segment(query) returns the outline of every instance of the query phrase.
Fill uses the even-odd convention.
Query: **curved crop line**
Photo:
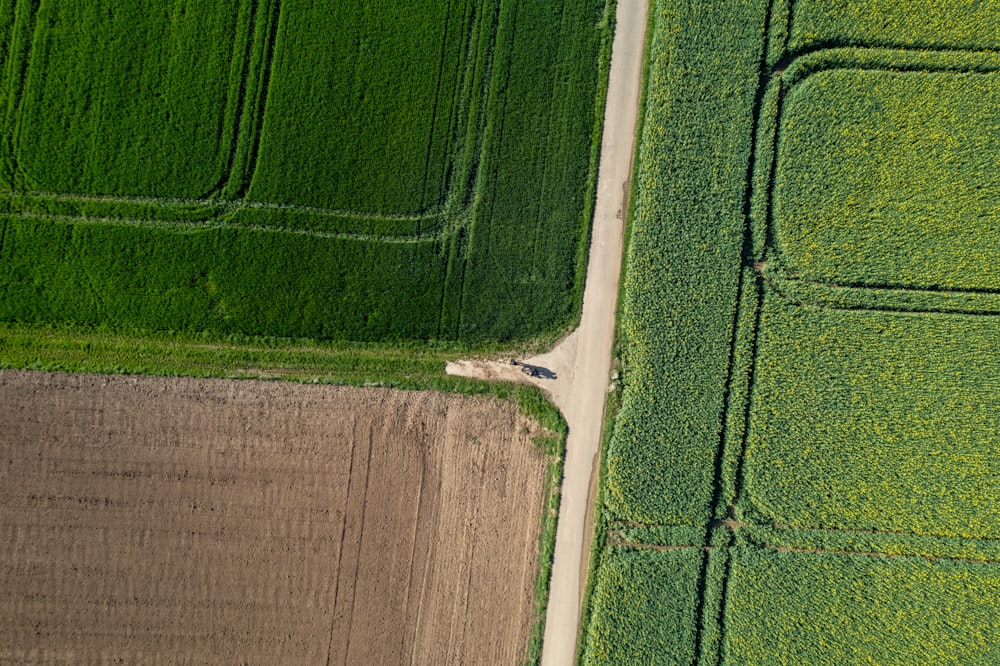
[[[241,198],[229,199],[135,196],[95,195],[38,191],[9,191],[4,193],[9,202],[21,197],[66,202],[151,205],[169,207],[204,207],[209,213],[204,220],[196,221],[159,220],[97,215],[65,215],[30,212],[30,206],[11,206],[22,210],[7,214],[13,217],[88,223],[109,223],[150,227],[171,228],[188,231],[200,228],[253,228],[321,237],[394,243],[410,243],[454,238],[460,228],[471,226],[483,175],[478,167],[483,158],[481,153],[473,168],[471,192],[465,192],[460,183],[453,183],[443,201],[418,214],[399,214],[355,211],[270,202],[252,201]],[[292,228],[275,224],[244,224],[223,220],[225,216],[245,210],[283,211],[323,217],[338,217],[361,221],[407,222],[430,227],[427,231],[401,234],[324,231]],[[478,85],[488,91],[492,77],[492,53],[495,47],[496,29],[488,20],[486,25],[479,25],[478,29],[492,30],[493,34],[483,77]],[[269,77],[276,40],[274,35],[279,21],[275,16],[268,41],[264,76]],[[474,78],[468,70],[477,64],[468,52],[475,48],[474,36],[469,41],[465,57],[466,85]],[[256,168],[256,153],[254,149],[247,168],[246,183],[250,180]],[[480,108],[477,137],[481,138],[485,115]],[[253,13],[253,21],[262,21],[261,10]],[[280,15],[280,2],[274,2],[275,14]],[[267,81],[260,105],[266,104]],[[489,147],[479,144],[475,152],[480,153]],[[262,130],[261,126],[254,133],[255,144]],[[256,123],[263,125],[263,108]],[[453,146],[451,161],[457,159]],[[487,95],[483,94],[482,105],[486,104]],[[251,33],[247,43],[254,41]]]
[[[471,224],[473,216],[473,204],[450,215],[443,212],[427,216],[359,214],[293,205],[241,200],[214,200],[173,198],[78,196],[65,194],[32,192],[24,194],[7,193],[8,202],[21,197],[64,202],[154,205],[182,208],[187,206],[204,207],[212,212],[203,220],[176,220],[107,215],[65,214],[33,212],[28,205],[0,215],[23,219],[38,219],[74,223],[105,223],[190,231],[213,228],[249,228],[320,237],[392,243],[410,243],[451,238],[462,228]],[[360,221],[437,222],[427,225],[428,230],[417,233],[366,233],[299,228],[277,224],[259,224],[235,222],[224,218],[245,210],[286,211],[326,217],[343,217]]]
[[[247,4],[241,6],[247,8],[248,16],[246,31],[246,42],[241,49],[242,53],[239,58],[241,62],[236,95],[232,95],[233,82],[227,87],[226,104],[227,110],[230,104],[235,104],[232,119],[232,127],[221,128],[220,135],[231,130],[229,145],[220,148],[220,152],[226,152],[223,168],[215,184],[210,190],[208,196],[221,192],[231,178],[239,148],[240,122],[243,116],[246,102],[255,29],[258,18],[259,0],[247,0]],[[234,40],[234,52],[239,47],[239,32]],[[231,68],[236,58],[235,54],[230,64]],[[224,122],[226,115],[225,111],[222,118]],[[235,97],[235,102],[230,98]]]
[[[453,223],[433,232],[401,236],[384,236],[373,234],[326,232],[326,231],[265,225],[224,223],[208,221],[160,220],[155,219],[119,218],[104,216],[80,216],[39,213],[15,213],[0,213],[1,217],[30,220],[38,220],[77,224],[104,224],[169,230],[185,233],[214,229],[238,229],[257,230],[321,238],[397,244],[411,244],[447,240],[456,234],[466,222],[460,218],[456,218]]]
[[[274,0],[274,4],[270,7],[265,5],[263,11],[271,13],[269,18],[265,12],[264,20],[271,19],[271,24],[264,23],[268,28],[264,38],[265,55],[260,74],[260,99],[256,100],[257,108],[253,117],[248,139],[250,143],[246,169],[242,177],[242,182],[237,194],[241,196],[246,194],[255,175],[258,167],[260,145],[264,131],[266,111],[269,95],[270,82],[279,33],[282,9],[281,0]],[[230,179],[234,176],[230,172]]]
[[[765,248],[776,257],[782,272],[795,274],[795,269],[778,240],[778,225],[773,215],[774,194],[778,160],[781,146],[781,131],[784,98],[789,92],[820,72],[858,70],[915,73],[957,72],[979,74],[1000,73],[1000,60],[996,59],[1000,51],[984,50],[928,49],[892,49],[880,47],[836,47],[817,46],[792,54],[785,54],[770,70],[767,76],[768,86],[775,80],[779,86],[775,125],[773,128],[755,127],[755,134],[770,130],[774,135],[767,182],[765,224]],[[888,292],[1000,295],[1000,289],[968,288],[919,287],[902,283],[827,283],[796,278],[803,283],[829,289],[852,289]],[[890,64],[888,60],[893,56],[912,57],[921,53],[944,54],[968,58],[967,62],[918,62],[917,57],[903,66]],[[836,309],[865,309],[907,312],[931,312],[975,314],[995,314],[976,310],[965,312],[956,309],[924,310],[913,308],[895,308],[834,307],[829,304],[802,303]],[[861,57],[861,53],[885,56],[886,62],[868,61]],[[801,67],[803,71],[793,70],[793,82],[785,83],[786,69]],[[982,58],[978,64],[971,61],[976,58]],[[831,65],[841,59],[842,65]]]
[[[958,48],[927,45],[921,46],[907,46],[887,41],[871,44],[851,42],[840,42],[833,40],[822,40],[793,51],[788,51],[786,46],[784,59],[795,59],[818,51],[847,50],[897,51],[913,54],[946,54],[951,53],[966,54],[1000,55],[1000,49],[982,48]],[[787,35],[791,36],[791,22]]]
[[[22,171],[18,157],[20,138],[20,124],[21,111],[24,107],[29,73],[38,37],[38,21],[39,3],[26,0],[15,1],[13,7],[15,15],[10,44],[11,53],[7,54],[7,61],[5,75],[9,92],[3,122],[3,138],[7,145],[11,167],[10,176],[12,183]],[[22,16],[25,10],[21,6],[28,2],[27,17]],[[27,38],[24,33],[30,33],[30,39],[23,43]]]
[[[891,294],[900,294],[904,293],[962,297],[967,295],[1000,296],[1000,292],[992,291],[941,291],[918,289],[876,288],[868,286],[856,287],[812,281],[781,275],[780,264],[778,271],[773,274],[764,264],[756,268],[770,291],[792,305],[835,311],[860,312],[881,312],[905,314],[925,314],[994,317],[1000,316],[1000,298],[994,307],[969,307],[941,305],[934,307],[915,305],[911,307],[901,303],[881,305],[842,303],[824,300],[821,294],[818,299],[811,299],[806,295],[789,293],[796,283],[807,285],[828,293],[837,292],[858,294],[884,292]]]
[[[217,208],[224,212],[229,212],[244,209],[256,209],[290,211],[321,216],[340,217],[369,220],[414,221],[446,216],[446,211],[438,210],[424,214],[401,214],[365,212],[305,206],[301,205],[238,199],[219,199],[139,196],[99,195],[34,191],[8,191],[1,193],[9,199],[14,199],[19,197],[45,199],[58,201],[119,204],[136,204],[170,206],[201,206]]]
[[[792,80],[781,91],[785,94],[815,74],[826,71],[847,70],[867,70],[905,73],[922,72],[931,73],[938,72],[991,73],[1000,70],[1000,51],[951,49],[925,50],[876,47],[836,46],[818,46],[793,54],[786,54],[769,70],[768,82],[776,78],[783,81],[787,73]],[[885,60],[866,59],[862,56],[879,57]],[[893,58],[900,58],[906,62],[891,62]],[[945,61],[947,57],[954,58],[951,62]],[[838,65],[830,64],[840,60]]]

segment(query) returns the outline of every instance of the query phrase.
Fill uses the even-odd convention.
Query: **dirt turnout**
[[[546,460],[529,442],[535,426],[509,405],[481,397],[261,382],[92,376],[0,371],[0,590],[0,662],[150,662],[354,664],[518,663],[524,652],[533,615],[537,552]]]

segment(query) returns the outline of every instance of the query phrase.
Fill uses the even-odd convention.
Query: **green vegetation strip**
[[[456,354],[454,350],[437,351],[399,346],[322,343],[311,340],[254,339],[237,336],[222,337],[205,334],[198,336],[180,333],[144,332],[126,333],[104,329],[61,328],[36,325],[2,323],[0,327],[0,367],[54,371],[232,378],[255,378],[368,385],[384,385],[402,388],[436,388],[453,391],[468,387],[482,388],[485,384],[443,375],[445,361]]]
[[[1000,175],[994,167],[1000,151],[1000,73],[956,72],[905,72],[841,69],[816,72],[790,89],[784,100],[780,122],[773,216],[778,245],[789,268],[812,280],[836,283],[954,289],[1000,290],[1000,248],[996,241],[1000,215]]]
[[[762,51],[765,7],[757,0],[740,0],[732,2],[654,2],[650,10],[655,29],[650,46],[645,111],[635,176],[635,208],[627,259],[620,330],[625,390],[613,440],[608,449],[608,471],[605,494],[610,517],[635,522],[703,525],[711,518],[716,456],[720,443],[744,233],[743,203],[747,187],[747,165],[751,149],[752,119]]]
[[[794,305],[769,292],[763,310],[743,488],[752,520],[803,527],[841,527],[971,538],[1000,538],[1000,520],[993,508],[1000,500],[1000,466],[996,454],[1000,424],[1000,386],[996,370],[1000,362],[1000,318],[957,315],[922,315],[858,311],[835,311]]]
[[[964,666],[996,664],[1000,658],[1000,567],[977,564],[929,561],[921,559],[782,552],[738,549],[734,552],[725,618],[724,664],[809,664],[817,666],[840,666],[844,664],[879,664],[883,666],[922,664],[952,664]]]
[[[695,661],[698,596],[698,581],[705,554],[699,549],[660,551],[649,549],[637,550],[610,546],[603,554],[591,598],[592,612],[582,663],[588,666],[628,664],[691,664]]]
[[[887,46],[926,49],[968,49],[973,50],[1000,49],[1000,6],[995,2],[976,0],[849,0],[776,0],[776,4],[792,4],[789,49],[794,52],[822,46],[846,46],[850,45]]]

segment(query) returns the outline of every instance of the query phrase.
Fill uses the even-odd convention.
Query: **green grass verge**
[[[541,661],[556,537],[567,432],[567,424],[557,409],[537,390],[517,392],[514,397],[522,412],[539,422],[548,432],[535,443],[547,453],[549,462],[546,470],[545,491],[546,499],[543,507],[541,532],[539,538],[539,568],[535,589],[535,611],[526,655],[524,661],[525,666],[537,666]]]

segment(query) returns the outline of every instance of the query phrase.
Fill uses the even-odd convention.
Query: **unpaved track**
[[[511,405],[484,397],[269,382],[120,377],[0,371],[0,664],[50,663],[395,664],[517,664],[522,661],[533,617],[538,540],[546,469],[546,457],[529,441],[538,428]]]
[[[648,0],[618,0],[616,32],[614,38],[593,232],[580,328],[576,331],[571,394],[561,405],[569,425],[569,432],[542,662],[543,666],[569,666],[575,658],[588,555],[587,515],[593,508],[588,492],[599,454],[605,404],[608,389],[623,246],[624,227],[639,106],[648,6]]]
[[[588,564],[593,498],[588,496],[592,478],[596,472],[609,379],[628,192],[638,115],[648,7],[648,0],[618,0],[616,32],[614,37],[593,231],[580,327],[552,351],[527,361],[555,372],[558,378],[529,380],[516,369],[503,364],[465,361],[449,364],[448,371],[453,374],[531,382],[547,390],[568,421],[569,431],[542,660],[543,666],[569,666],[575,659],[582,601]]]

